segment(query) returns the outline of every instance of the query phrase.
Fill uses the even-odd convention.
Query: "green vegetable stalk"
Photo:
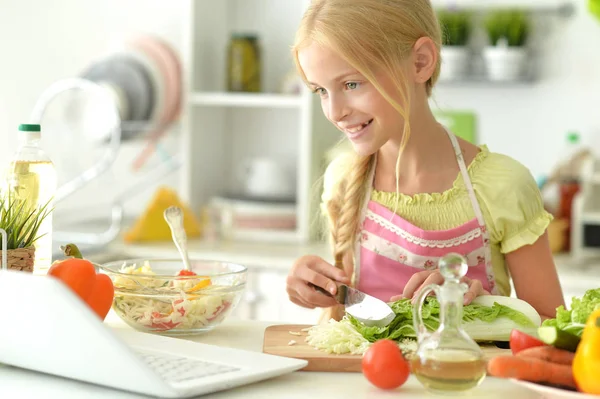
[[[80,259],[84,259],[79,249],[75,244],[71,243],[64,246],[59,247],[67,257],[71,257]]]

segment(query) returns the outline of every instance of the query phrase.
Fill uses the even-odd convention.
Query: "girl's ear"
[[[417,40],[413,48],[412,55],[412,61],[411,70],[415,83],[425,83],[430,80],[435,71],[438,60],[438,51],[436,46],[432,39],[428,37],[422,37]]]

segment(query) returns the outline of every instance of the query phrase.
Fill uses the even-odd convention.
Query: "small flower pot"
[[[465,46],[443,46],[441,50],[441,56],[442,64],[440,77],[440,81],[457,81],[462,80],[467,76],[470,71],[470,66],[471,54],[469,48]]]
[[[526,48],[520,47],[496,46],[495,47],[489,46],[484,49],[483,54],[489,79],[495,81],[515,81],[523,79],[525,76],[528,59],[528,52]]]
[[[7,269],[10,270],[27,272],[32,273],[34,268],[35,250],[34,246],[27,248],[19,248],[15,249],[7,250]],[[1,258],[2,252],[0,249],[0,260]],[[0,265],[0,269],[4,267],[4,265]]]

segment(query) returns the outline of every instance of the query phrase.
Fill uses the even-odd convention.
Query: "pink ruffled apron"
[[[354,285],[360,290],[387,302],[393,296],[402,294],[405,284],[416,271],[436,269],[441,256],[453,251],[466,257],[469,268],[467,277],[481,281],[484,289],[493,294],[498,294],[495,283],[492,267],[489,235],[456,137],[448,131],[456,156],[462,177],[465,183],[475,214],[475,218],[464,224],[448,230],[423,230],[405,220],[377,202],[370,200],[372,189],[368,190],[364,208],[361,214],[361,229],[355,248],[355,266]],[[372,183],[374,177],[375,165],[372,166],[369,178]]]

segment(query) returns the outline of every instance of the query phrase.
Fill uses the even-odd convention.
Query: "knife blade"
[[[345,284],[338,284],[336,296],[318,286],[309,284],[316,290],[335,299],[339,303],[345,306],[345,311],[367,326],[385,327],[391,323],[396,316],[394,312],[388,304],[381,300],[356,289]]]

